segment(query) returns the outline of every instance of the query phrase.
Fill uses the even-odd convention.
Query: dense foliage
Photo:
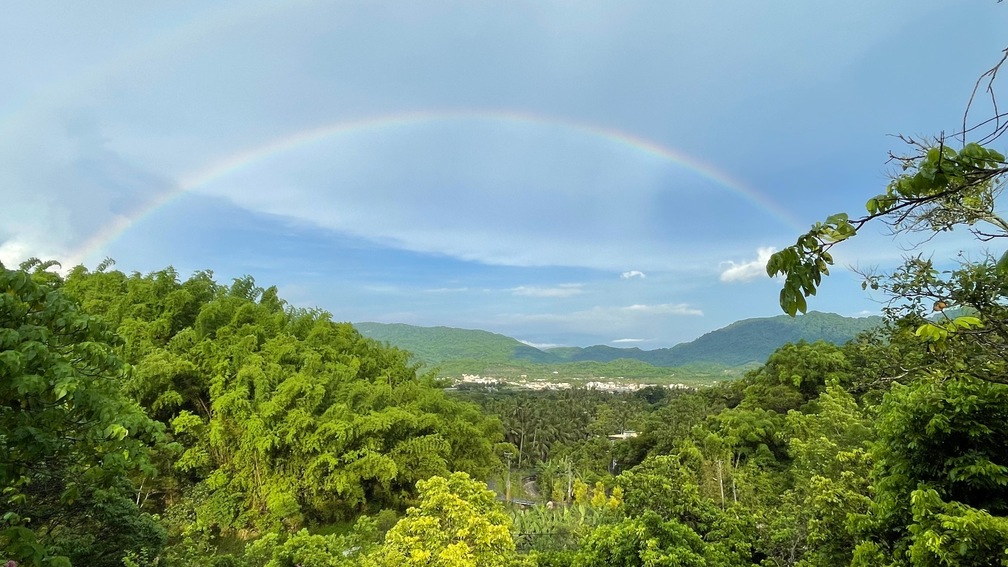
[[[822,342],[785,345],[744,378],[697,390],[654,387],[622,395],[582,389],[554,391],[467,391],[448,396],[433,376],[418,374],[406,352],[377,343],[319,311],[294,309],[247,277],[224,287],[203,271],[183,281],[170,269],[145,275],[76,267],[65,278],[32,264],[3,272],[2,438],[5,511],[0,540],[3,555],[27,565],[231,565],[255,567],[394,565],[987,565],[1008,560],[1008,390],[1002,369],[1008,361],[996,335],[969,336],[975,325],[930,340],[918,331],[927,321],[912,301],[893,313],[889,324],[843,346]],[[997,298],[969,303],[984,329],[1000,323]],[[502,505],[508,496],[532,508]]]
[[[21,270],[3,270],[2,404],[0,410],[3,459],[0,472],[7,506],[0,535],[4,553],[16,559],[38,561],[47,555],[68,555],[78,564],[115,564],[159,555],[167,531],[172,543],[163,561],[190,557],[193,546],[211,549],[279,530],[283,532],[353,520],[363,512],[405,508],[416,497],[417,481],[462,470],[484,479],[499,463],[492,449],[501,435],[499,422],[484,417],[475,406],[448,399],[432,376],[418,376],[406,353],[360,336],[350,325],[333,323],[326,312],[289,308],[272,289],[261,289],[248,277],[224,287],[203,271],[182,282],[171,268],[147,275],[74,268],[65,279],[30,263]]]
[[[5,270],[0,264],[0,483],[3,514],[0,518],[0,553],[21,561],[66,564],[68,556],[76,562],[97,565],[117,565],[125,552],[157,552],[164,543],[164,530],[131,502],[135,492],[129,478],[154,472],[149,447],[163,440],[164,427],[151,419],[121,391],[127,370],[113,348],[120,341],[101,320],[81,313],[64,294],[25,271]]]

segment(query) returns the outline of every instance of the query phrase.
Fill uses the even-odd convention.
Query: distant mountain
[[[850,318],[834,314],[813,311],[793,318],[786,315],[767,318],[757,318],[741,320],[706,334],[693,341],[668,348],[645,351],[636,348],[622,349],[605,346],[594,346],[578,350],[566,348],[559,355],[567,361],[593,360],[607,361],[619,358],[631,358],[649,363],[656,366],[678,366],[695,363],[714,363],[730,366],[764,362],[774,350],[785,344],[802,340],[810,342],[821,340],[841,345],[862,332],[881,325],[883,317]]]
[[[638,348],[618,348],[601,345],[584,348],[568,347],[540,350],[507,336],[480,330],[469,330],[446,327],[420,327],[403,324],[358,323],[354,326],[364,335],[412,352],[422,363],[431,364],[455,360],[478,360],[486,362],[524,361],[544,364],[574,362],[609,362],[621,359],[631,359],[662,367],[681,366],[700,363],[715,364],[729,367],[764,362],[774,350],[785,344],[803,340],[810,342],[821,340],[841,345],[864,331],[881,325],[882,317],[850,318],[831,313],[811,312],[794,318],[784,315],[766,318],[745,319],[706,334],[693,341],[668,348],[645,351]]]
[[[366,322],[353,324],[362,335],[384,342],[411,352],[423,363],[434,364],[451,360],[479,360],[487,362],[508,362],[514,360],[522,360],[540,363],[563,362],[554,355],[535,348],[510,337],[481,330],[471,330],[446,327],[422,327],[403,324],[389,324]]]

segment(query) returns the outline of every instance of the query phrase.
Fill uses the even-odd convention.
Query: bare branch
[[[995,126],[993,131],[977,143],[988,144],[1000,137],[1008,126],[1008,122],[1002,122],[993,85],[1000,67],[1008,60],[1008,47],[1002,51],[1002,57],[994,66],[980,76],[977,80],[972,91],[963,116],[962,133],[962,144],[966,145],[966,133],[973,129],[967,126],[969,114],[976,96],[986,78],[986,86],[984,90],[990,97],[994,113]]]

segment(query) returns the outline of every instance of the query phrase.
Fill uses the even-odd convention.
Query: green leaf
[[[996,265],[996,269],[999,274],[1003,276],[1008,274],[1008,250],[999,259]]]
[[[804,296],[799,294],[795,298],[795,306],[797,310],[804,314],[807,312],[807,302]],[[792,311],[791,315],[793,316],[796,314]]]
[[[966,329],[973,328],[978,328],[983,327],[982,321],[978,318],[974,316],[961,316],[953,319],[953,324],[957,327]]]
[[[129,433],[127,429],[123,426],[119,424],[115,423],[110,425],[106,427],[105,432],[105,436],[108,438],[112,438],[120,440],[125,439]]]

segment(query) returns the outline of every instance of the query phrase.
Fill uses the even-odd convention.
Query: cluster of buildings
[[[576,386],[607,392],[631,392],[648,387],[659,386],[674,389],[686,389],[691,388],[684,384],[653,384],[630,382],[623,381],[622,377],[607,381],[602,377],[598,380],[584,382],[576,381],[572,382],[555,379],[549,380],[542,378],[530,379],[524,374],[515,379],[507,379],[463,373],[461,377],[454,382],[454,387],[479,386],[491,388],[498,387],[514,387],[540,391],[545,390],[566,390]]]

